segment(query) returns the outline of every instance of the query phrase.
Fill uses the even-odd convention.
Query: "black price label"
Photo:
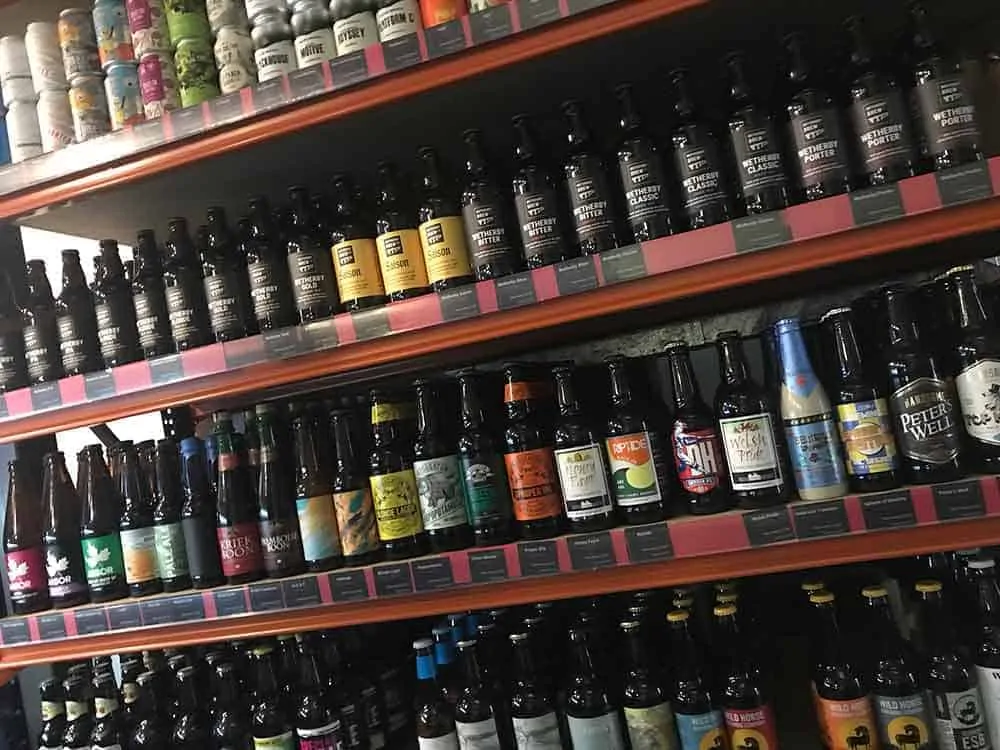
[[[332,80],[334,89],[338,89],[365,81],[369,75],[365,53],[363,49],[345,55],[339,56],[330,61]]]
[[[760,250],[790,242],[792,238],[791,232],[780,212],[773,212],[733,220],[732,225],[736,250],[741,253]]]
[[[60,612],[58,613],[52,613],[39,616],[37,620],[40,638],[44,641],[60,640],[66,638],[67,634],[64,614]]]
[[[450,588],[455,586],[453,570],[450,558],[443,556],[411,561],[411,567],[415,589],[419,592]]]
[[[932,489],[935,507],[938,520],[951,520],[965,518],[980,517],[985,515],[985,506],[979,479],[974,478],[950,483],[934,485]]]
[[[11,646],[30,642],[30,635],[27,620],[23,618],[11,618],[0,621],[0,633],[2,636],[4,646]]]
[[[854,223],[858,225],[868,225],[902,217],[905,213],[900,192],[898,185],[893,185],[878,187],[850,193],[851,205]]]
[[[293,101],[298,101],[322,95],[327,91],[326,81],[323,74],[323,65],[317,64],[288,73],[289,85]]]
[[[551,540],[546,541],[524,542],[518,544],[518,554],[522,576],[551,575],[559,572],[556,542]]]
[[[249,591],[252,612],[259,612],[279,610],[284,608],[281,583],[264,583],[250,584]]]
[[[560,295],[568,295],[597,288],[598,284],[593,258],[588,256],[583,258],[565,261],[555,264],[557,286]]]
[[[32,386],[30,390],[31,395],[32,407],[35,411],[53,408],[61,407],[61,396],[58,382],[54,382]]]
[[[511,309],[530,304],[534,304],[537,300],[534,288],[531,272],[526,271],[499,279],[495,281],[495,286],[499,309],[504,310]]]
[[[439,300],[442,312],[442,316],[445,321],[452,321],[480,315],[480,308],[475,284],[461,288],[438,293]]]
[[[339,338],[337,333],[336,326],[333,319],[328,319],[310,323],[303,326],[303,337],[309,352],[316,352],[336,348],[339,344]]]
[[[787,508],[781,508],[743,513],[743,519],[750,543],[754,547],[794,540],[795,535]]]
[[[389,335],[392,333],[386,309],[373,309],[351,314],[356,336],[359,341],[364,341]]]
[[[252,99],[255,115],[270,109],[282,106],[288,101],[285,93],[283,77],[279,77],[259,84],[251,88]]]
[[[306,351],[302,336],[302,330],[296,326],[262,332],[262,339],[267,356],[272,359],[282,359],[300,354]]]
[[[140,602],[140,612],[142,620],[144,626],[150,626],[166,624],[174,622],[174,612],[171,602],[167,599],[155,599],[153,600]]]
[[[482,11],[470,14],[469,19],[472,39],[474,44],[481,44],[503,38],[513,33],[513,25],[510,10],[507,4],[502,4]]]
[[[91,608],[81,609],[74,612],[77,634],[80,635],[88,635],[102,633],[108,631],[108,624],[106,614],[103,607]]]
[[[312,606],[321,604],[321,599],[317,579],[311,575],[307,577],[284,581],[282,585],[284,599],[286,607],[301,607]]]
[[[989,174],[988,161],[979,161],[934,173],[943,205],[950,205],[992,197],[993,193],[992,183]]]
[[[184,379],[183,363],[179,354],[174,354],[152,359],[147,362],[150,369],[150,376],[153,384],[163,384]]]
[[[462,24],[458,18],[444,23],[425,28],[425,37],[427,44],[429,57],[432,59],[465,50],[467,45]]]
[[[143,624],[138,604],[132,603],[123,604],[111,605],[107,607],[108,618],[111,630],[119,630],[139,627]]]
[[[476,584],[508,580],[509,576],[504,548],[479,551],[472,551],[468,553],[471,581]]]
[[[244,614],[247,612],[247,606],[244,588],[234,588],[212,592],[217,614],[221,617]]]
[[[567,541],[571,563],[573,570],[588,570],[615,566],[616,562],[611,536],[609,532],[600,532],[567,537]]]
[[[86,396],[88,400],[95,400],[110,397],[116,395],[116,389],[113,375],[110,370],[97,371],[99,372],[88,373],[84,375],[84,383]]]
[[[636,563],[647,562],[672,558],[674,554],[668,526],[664,523],[655,523],[650,525],[630,527],[625,529],[625,538],[630,562]]]
[[[892,491],[875,495],[866,495],[859,498],[866,528],[870,530],[907,527],[913,526],[917,523],[911,496],[909,490],[905,490]]]
[[[616,0],[568,0],[568,4],[569,13],[573,15],[595,9]]]
[[[390,71],[394,71],[420,63],[421,59],[418,36],[414,33],[382,43],[382,47],[386,68]]]
[[[407,562],[374,566],[372,569],[374,578],[375,590],[378,596],[389,596],[413,593],[413,585],[411,577],[410,566]]]
[[[209,102],[209,107],[212,123],[216,126],[240,120],[244,117],[242,101],[242,95],[240,91],[236,91],[231,93],[212,98]]]
[[[364,572],[360,570],[349,570],[340,572],[330,573],[328,578],[334,602],[340,602],[366,600],[370,597]]]
[[[169,114],[170,122],[174,140],[184,138],[201,133],[205,128],[205,124],[202,105],[200,103],[193,106],[177,110],[172,110]]]
[[[522,30],[529,30],[562,18],[558,0],[516,0]]]
[[[644,277],[648,275],[641,247],[637,244],[601,253],[600,260],[605,283],[612,284]]]
[[[174,619],[178,622],[199,621],[204,620],[206,616],[202,594],[189,594],[185,595],[172,597],[169,600],[173,609]]]
[[[799,539],[807,539],[850,534],[850,528],[843,499],[839,498],[829,501],[797,505],[792,509],[796,534]]]

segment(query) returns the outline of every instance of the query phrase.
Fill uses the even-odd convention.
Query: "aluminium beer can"
[[[178,81],[172,55],[167,51],[148,52],[139,62],[138,71],[140,89],[146,119],[160,118],[165,112],[181,107]]]
[[[15,101],[37,101],[37,95],[34,89],[24,38],[16,35],[0,36],[0,87],[4,101],[8,103]]]
[[[7,129],[11,156],[11,160],[15,163],[43,154],[41,133],[37,113],[37,104],[32,101],[15,100],[9,103],[6,118]]]
[[[36,93],[49,90],[57,90],[66,91],[68,87],[56,24],[45,22],[32,22],[27,25],[25,37],[25,46],[34,88]]]
[[[126,0],[127,17],[131,33],[135,57],[140,60],[149,52],[171,50],[171,45],[163,0]]]
[[[101,70],[96,36],[91,12],[81,8],[69,8],[60,12],[57,27],[60,49],[67,83],[71,85],[76,76],[93,74]]]
[[[64,91],[42,91],[39,95],[37,111],[43,151],[47,153],[67,146],[75,142],[75,137],[73,120],[68,93]]]
[[[111,64],[106,71],[105,88],[108,102],[110,119],[112,130],[119,130],[129,125],[133,125],[145,121],[145,114],[138,77],[138,67],[136,63],[123,62]]]
[[[74,80],[69,93],[70,105],[73,121],[75,140],[80,143],[111,131],[108,103],[102,74],[80,75]]]
[[[114,63],[135,62],[135,55],[124,0],[96,0],[92,13],[101,64],[104,69]]]

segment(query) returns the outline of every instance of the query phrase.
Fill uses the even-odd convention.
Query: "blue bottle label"
[[[845,481],[845,468],[840,456],[837,433],[832,413],[826,412],[806,417],[783,420],[796,484],[800,490],[818,488],[841,484]]]
[[[676,725],[681,745],[681,750],[713,750],[726,747],[726,738],[722,713],[716,709],[702,714],[687,714],[679,713],[675,714]]]

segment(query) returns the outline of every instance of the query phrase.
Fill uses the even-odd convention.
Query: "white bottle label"
[[[490,718],[482,721],[465,723],[456,721],[456,729],[460,750],[502,750],[498,736],[496,724],[494,716]]]
[[[370,12],[361,12],[334,22],[333,26],[337,55],[342,56],[365,48],[378,41],[378,32],[374,14]]]
[[[457,734],[453,732],[443,737],[431,738],[418,737],[418,744],[419,750],[458,750],[459,746]]]
[[[388,6],[379,9],[376,14],[376,21],[380,41],[384,43],[406,35],[416,33],[419,27],[419,11],[415,0],[400,0]]]
[[[968,690],[959,692],[931,693],[932,705],[937,732],[940,750],[992,750],[987,734],[988,732],[983,714],[983,705],[979,690],[975,686]]]
[[[297,69],[296,53],[294,43],[290,40],[282,40],[256,50],[254,54],[254,58],[258,71],[258,81],[263,82],[274,79]]]
[[[958,393],[963,420],[967,433],[974,439],[993,445],[1000,445],[1000,361],[986,358],[959,373],[955,381]]]
[[[539,717],[527,718],[512,717],[512,721],[517,750],[562,750],[562,746],[556,714],[553,712]]]
[[[624,708],[625,720],[632,750],[678,750],[677,731],[673,712],[669,703],[665,702],[654,706],[642,708]]]
[[[733,490],[737,491],[772,488],[782,485],[782,474],[774,440],[774,436],[770,414],[760,413],[743,417],[720,419],[721,434]]]
[[[294,43],[298,68],[304,68],[334,58],[336,54],[333,29],[327,28],[321,28],[309,33],[297,36]]]
[[[994,748],[1000,748],[1000,668],[983,667],[977,665],[976,670],[978,681],[991,742]]]
[[[612,507],[603,447],[597,444],[593,444],[565,449],[556,449],[554,453],[567,517],[571,520],[583,519],[608,512]]]
[[[603,716],[594,718],[581,718],[569,716],[567,718],[571,739],[574,750],[624,750],[624,743],[617,713],[613,711]]]

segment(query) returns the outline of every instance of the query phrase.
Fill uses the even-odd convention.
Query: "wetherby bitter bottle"
[[[177,351],[184,351],[206,345],[213,340],[197,253],[191,239],[186,218],[174,218],[168,222],[168,237],[163,247],[164,255],[164,277],[166,288],[166,300],[172,334]]]
[[[101,354],[98,328],[92,293],[88,286],[80,263],[79,252],[75,250],[62,250],[62,288],[55,302],[55,308],[62,364],[66,374],[71,376],[93,372],[102,368],[103,364]]]
[[[131,287],[140,347],[146,359],[171,354],[174,349],[164,285],[164,273],[159,250],[153,230],[141,230],[138,234],[136,244],[133,249],[133,265],[134,269]]]
[[[24,352],[29,380],[32,385],[55,381],[63,376],[63,371],[54,298],[46,275],[44,262],[40,260],[30,260],[27,264],[27,301],[22,312],[22,317]]]
[[[208,208],[206,245],[201,249],[201,262],[208,313],[215,342],[233,341],[251,334],[251,315],[246,267],[237,251],[236,243],[229,229],[224,208],[216,206]]]
[[[272,330],[296,325],[297,317],[291,287],[286,249],[269,203],[266,198],[258,196],[250,200],[249,232],[243,239],[241,250],[246,260],[252,310],[261,331]]]
[[[139,360],[142,356],[137,328],[136,315],[130,282],[126,280],[117,242],[113,240],[101,240],[93,288],[95,314],[102,358],[105,367],[114,367]]]
[[[28,378],[25,356],[22,313],[16,302],[9,275],[0,270],[0,392],[11,391],[27,386]]]

